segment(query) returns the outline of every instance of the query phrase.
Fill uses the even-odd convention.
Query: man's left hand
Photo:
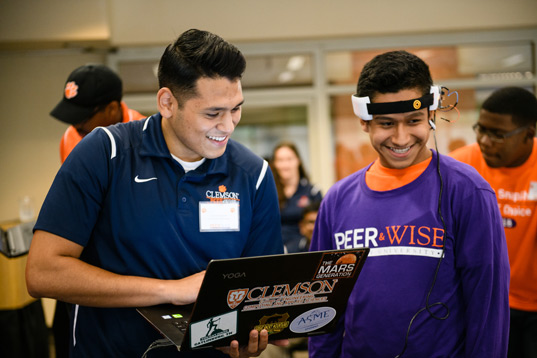
[[[256,357],[260,355],[266,348],[269,342],[268,337],[269,336],[267,331],[263,330],[260,332],[254,329],[250,332],[248,346],[239,347],[239,342],[235,340],[231,342],[229,347],[217,348],[221,351],[227,354],[233,358],[239,358]],[[284,346],[288,344],[288,340],[281,340],[277,341],[271,342],[279,346]]]

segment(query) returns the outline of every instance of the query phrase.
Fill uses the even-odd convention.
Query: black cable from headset
[[[444,257],[445,251],[445,241],[447,234],[447,228],[443,217],[441,208],[443,189],[443,180],[440,169],[440,155],[438,148],[434,123],[436,117],[431,125],[433,131],[433,135],[435,143],[435,147],[437,156],[437,171],[440,183],[440,187],[438,201],[438,213],[442,223],[444,231],[444,236],[441,255],[436,268],[432,283],[426,297],[425,307],[418,310],[410,320],[405,338],[404,346],[402,350],[395,358],[400,358],[406,350],[411,327],[414,321],[420,313],[426,310],[432,318],[439,320],[444,320],[448,318],[450,313],[449,307],[443,302],[436,302],[429,306],[429,299],[436,282],[441,263]],[[435,306],[441,306],[445,308],[447,312],[444,316],[436,316],[430,309]]]

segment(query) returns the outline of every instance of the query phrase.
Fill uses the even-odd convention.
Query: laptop
[[[328,333],[334,329],[345,310],[348,299],[369,253],[369,248],[321,251],[229,259],[220,259],[210,261],[195,304],[184,306],[168,304],[140,308],[136,310],[163,335],[181,351],[227,346],[233,340],[238,340],[240,344],[247,344],[249,337],[249,332],[253,329],[269,331],[269,340],[274,340],[308,336]]]

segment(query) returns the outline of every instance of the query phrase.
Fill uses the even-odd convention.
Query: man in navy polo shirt
[[[239,50],[216,35],[204,31],[188,30],[166,48],[159,65],[158,113],[146,119],[94,130],[78,144],[60,169],[45,200],[36,225],[27,265],[27,286],[32,296],[54,298],[75,304],[71,325],[70,354],[74,357],[140,357],[151,343],[161,337],[136,311],[134,307],[168,303],[180,305],[192,303],[196,299],[206,266],[211,259],[283,253],[278,204],[274,180],[266,162],[229,137],[240,120],[243,98],[240,79],[245,68],[245,59]],[[229,347],[195,353],[195,357],[218,357],[223,356],[244,357],[257,355],[267,347],[268,333],[253,330],[249,342],[232,342]],[[190,357],[189,353],[178,353],[174,347],[150,351],[149,357],[163,356]]]

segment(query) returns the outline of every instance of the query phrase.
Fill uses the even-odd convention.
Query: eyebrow
[[[489,131],[498,132],[509,132],[510,130],[502,128],[494,127],[484,126],[479,123],[476,123],[477,125],[485,130]]]
[[[426,116],[422,115],[421,114],[412,112],[411,114],[407,115],[402,118],[395,118],[388,114],[379,115],[375,115],[373,119],[374,120],[382,121],[383,120],[397,121],[400,120],[420,119],[426,119]]]
[[[226,110],[229,108],[225,107],[208,107],[210,108],[206,108],[206,110],[211,111],[217,111]],[[231,108],[233,109],[243,105],[244,104],[244,100],[242,100],[242,101],[233,107]]]

